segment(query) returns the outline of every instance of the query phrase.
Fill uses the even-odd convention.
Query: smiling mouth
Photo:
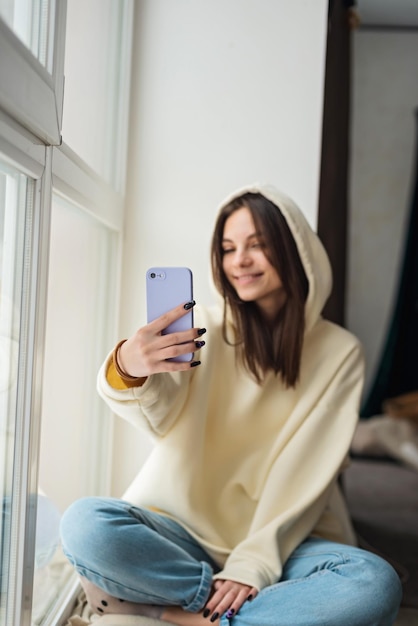
[[[262,273],[255,273],[251,274],[247,274],[234,277],[236,281],[240,284],[244,284],[252,282],[262,276]]]

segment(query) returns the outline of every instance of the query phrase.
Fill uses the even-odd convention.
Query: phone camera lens
[[[157,275],[153,272],[152,273],[151,271],[150,276],[153,280],[156,276]]]

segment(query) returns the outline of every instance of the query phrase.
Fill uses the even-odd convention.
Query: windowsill
[[[32,616],[32,626],[61,626],[65,624],[68,617],[72,614],[76,599],[81,589],[78,579],[73,569],[64,556],[62,552],[61,548],[57,548],[53,557],[45,566],[35,570],[33,593]]]

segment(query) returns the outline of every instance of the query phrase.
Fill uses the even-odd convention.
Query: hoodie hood
[[[272,202],[278,207],[286,220],[295,241],[309,284],[309,290],[305,308],[305,319],[306,331],[312,328],[320,316],[323,308],[330,294],[332,286],[332,272],[328,256],[318,236],[313,230],[302,212],[292,199],[271,185],[255,183],[249,186],[243,187],[227,197],[221,204],[219,210],[236,198],[246,193],[259,193]]]

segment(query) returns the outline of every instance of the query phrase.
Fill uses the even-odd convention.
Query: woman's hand
[[[139,378],[144,378],[156,373],[188,370],[193,365],[198,365],[200,361],[184,362],[167,361],[167,359],[192,352],[204,345],[204,341],[196,341],[206,330],[194,328],[189,330],[163,335],[162,331],[173,322],[187,314],[194,305],[194,302],[180,305],[141,328],[120,347],[118,354],[118,363],[121,369],[128,375]]]
[[[213,584],[213,591],[210,598],[206,604],[203,613],[204,618],[210,616],[210,621],[215,621],[226,612],[229,619],[234,616],[245,602],[253,600],[258,593],[256,588],[233,581],[229,580],[215,580]]]

